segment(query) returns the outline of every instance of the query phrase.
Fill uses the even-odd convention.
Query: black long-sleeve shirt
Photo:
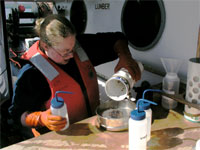
[[[34,67],[31,63],[27,63],[29,64],[24,65],[19,74],[18,79],[15,85],[13,94],[12,103],[9,109],[9,112],[13,119],[16,123],[21,124],[20,120],[22,113],[28,111],[32,112],[33,111],[37,111],[44,110],[44,103],[51,97],[51,92],[48,83],[46,79],[38,69]],[[77,35],[76,39],[87,54],[90,60],[94,66],[97,66],[104,63],[117,59],[118,57],[114,49],[114,45],[118,39],[126,39],[124,35],[120,32],[116,32],[114,33],[107,33],[87,34]],[[76,80],[80,85],[84,94],[85,86],[81,78],[79,71],[75,62],[73,58],[71,58],[68,64],[64,65],[59,65],[62,69]],[[22,70],[26,70],[25,72]]]

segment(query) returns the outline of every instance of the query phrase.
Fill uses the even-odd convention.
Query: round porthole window
[[[86,28],[87,20],[87,13],[86,6],[83,0],[73,0],[72,5],[70,11],[70,20],[74,26],[76,30],[77,34],[84,33]]]
[[[126,0],[123,7],[121,20],[122,22],[122,30],[125,34],[127,37],[129,41],[129,43],[134,49],[143,51],[148,50],[154,46],[159,40],[163,32],[165,24],[165,21],[166,17],[164,4],[162,0]]]

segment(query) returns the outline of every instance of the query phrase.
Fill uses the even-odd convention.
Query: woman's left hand
[[[138,61],[136,61],[130,56],[123,55],[122,57],[122,54],[119,58],[119,62],[118,62],[117,66],[116,66],[114,71],[116,72],[120,70],[122,68],[123,68],[127,69],[131,76],[135,81],[137,81],[141,79],[141,71],[139,66],[137,62]]]

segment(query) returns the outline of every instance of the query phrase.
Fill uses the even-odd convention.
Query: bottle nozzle
[[[57,96],[57,94],[61,93],[72,94],[74,94],[72,92],[64,91],[56,91],[55,95],[56,99],[56,101],[60,102],[59,101],[59,100]]]
[[[146,92],[150,92],[148,91],[155,92],[162,92],[162,90],[156,89],[148,89],[144,90],[142,97],[144,100]]]
[[[137,102],[136,106],[137,108],[138,113],[140,110],[139,111],[140,106],[139,108],[139,103],[143,101],[154,105],[157,105],[157,103],[144,99],[139,99]]]

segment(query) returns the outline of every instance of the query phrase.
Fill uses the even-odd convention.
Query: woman
[[[121,32],[111,33],[107,33],[87,34],[77,35],[73,26],[65,17],[57,15],[50,15],[43,19],[38,19],[36,26],[36,30],[40,38],[21,58],[29,61],[29,63],[23,66],[21,70],[14,88],[14,93],[11,106],[9,111],[14,121],[21,127],[35,128],[31,131],[36,136],[40,134],[35,129],[40,130],[44,128],[51,130],[58,131],[64,127],[66,123],[66,119],[52,115],[49,108],[51,99],[55,96],[55,91],[69,91],[74,94],[59,94],[64,99],[67,106],[70,123],[73,123],[94,115],[95,110],[99,103],[99,94],[96,73],[94,67],[96,66],[119,58],[119,62],[115,68],[115,72],[122,68],[122,67],[127,69],[131,75],[136,81],[140,79],[141,73],[136,61],[132,58],[128,48],[128,43],[125,37]]]

